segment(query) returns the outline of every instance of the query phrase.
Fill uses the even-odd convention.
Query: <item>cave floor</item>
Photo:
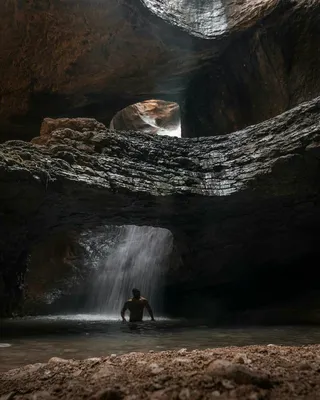
[[[320,391],[320,345],[315,345],[300,347],[290,347],[269,345],[263,346],[219,348],[214,349],[186,351],[187,350],[140,353],[134,352],[122,355],[88,359],[80,361],[53,358],[46,364],[38,363],[4,373],[0,375],[0,393],[1,399],[123,399],[127,400],[150,399],[154,400],[185,399],[269,399],[318,399]]]
[[[119,321],[119,316],[108,316],[100,314],[73,314],[69,315],[57,315],[19,318],[2,320],[0,332],[0,373],[29,364],[40,363],[46,363],[51,357],[60,357],[64,359],[75,359],[82,360],[91,357],[99,357],[114,354],[119,355],[132,352],[146,353],[153,351],[171,350],[176,351],[182,348],[202,350],[209,348],[215,348],[233,346],[267,345],[271,343],[276,345],[293,346],[320,344],[320,327],[315,325],[291,326],[218,326],[212,322],[163,318],[157,316],[156,322],[146,320],[140,324],[124,324]]]

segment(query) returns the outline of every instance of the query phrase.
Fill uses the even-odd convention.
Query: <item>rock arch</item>
[[[320,99],[318,98],[273,119],[239,132],[218,137],[185,139],[132,132],[110,131],[102,124],[92,119],[45,119],[40,136],[31,143],[13,141],[0,145],[0,201],[1,205],[0,266],[2,281],[2,314],[11,312],[20,300],[29,248],[48,232],[107,224],[121,225],[128,224],[157,226],[170,229],[180,249],[183,270],[173,271],[168,278],[168,285],[181,285],[187,290],[203,288],[204,283],[210,291],[228,282],[236,282],[240,275],[259,273],[259,269],[268,263],[282,268],[307,255],[319,256],[319,224],[320,220],[319,177],[319,119]]]

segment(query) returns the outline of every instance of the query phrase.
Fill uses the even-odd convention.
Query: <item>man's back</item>
[[[143,312],[148,303],[147,299],[141,297],[137,299],[133,297],[127,301],[126,304],[126,308],[129,310],[130,314],[130,321],[133,322],[142,321],[143,317]]]
[[[152,321],[154,321],[153,311],[152,310],[147,299],[146,299],[140,295],[140,291],[137,289],[132,289],[133,297],[126,302],[125,303],[121,311],[121,316],[123,321],[126,321],[125,317],[125,313],[128,309],[130,313],[130,322],[141,322],[143,318],[143,314],[144,310],[145,307],[150,315]]]

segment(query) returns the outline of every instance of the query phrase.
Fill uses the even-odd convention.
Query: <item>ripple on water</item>
[[[264,345],[271,343],[278,345],[295,345],[320,344],[320,330],[319,326],[291,327],[222,327],[207,325],[201,321],[193,321],[175,320],[163,318],[161,322],[158,317],[155,322],[148,322],[141,324],[123,324],[115,317],[97,314],[93,315],[81,314],[74,315],[60,315],[32,318],[33,317],[5,320],[1,326],[1,339],[10,343],[0,343],[0,359],[1,357],[0,372],[32,363],[46,362],[53,357],[82,359],[93,357],[102,357],[109,354],[121,354],[134,351],[141,352],[168,350],[176,350],[187,347],[189,350],[231,346]]]
[[[94,322],[105,321],[116,321],[121,322],[120,316],[116,315],[96,314],[73,314],[71,315],[54,315],[40,316],[32,317],[29,319],[36,320],[52,320],[75,321],[90,321]],[[165,317],[157,317],[156,320],[159,321],[172,321],[172,319]],[[145,320],[148,321],[148,319]]]

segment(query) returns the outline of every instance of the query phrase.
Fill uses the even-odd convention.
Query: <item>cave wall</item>
[[[172,232],[181,261],[178,268],[172,268],[167,276],[167,293],[183,289],[183,293],[222,293],[228,301],[236,301],[235,291],[223,290],[236,284],[238,293],[247,276],[254,277],[252,285],[260,281],[268,266],[274,271],[288,270],[301,259],[301,274],[306,272],[302,260],[319,259],[320,187],[319,122],[320,98],[316,98],[272,119],[238,132],[221,136],[182,139],[151,134],[108,130],[103,124],[91,119],[77,119],[45,120],[41,131],[42,135],[31,142],[13,141],[0,145],[0,220],[2,228],[0,232],[0,269],[4,284],[1,301],[1,313],[7,315],[17,308],[22,299],[24,289],[21,282],[27,267],[26,258],[35,244],[49,234],[88,229],[102,225],[142,225],[166,228]],[[312,273],[315,264],[309,266],[308,274]]]
[[[203,292],[203,282],[211,282],[207,290],[211,293],[253,275],[270,265],[287,270],[299,260],[318,258],[319,190],[319,99],[303,104],[286,114],[240,132],[229,133],[274,116],[319,94],[319,2],[309,0],[267,1],[243,1],[225,0],[203,3],[209,9],[204,20],[197,1],[190,0],[186,9],[176,10],[176,2],[161,0],[131,1],[127,0],[103,2],[96,0],[82,2],[50,0],[24,2],[9,0],[0,4],[1,37],[0,44],[0,141],[15,138],[29,140],[34,137],[43,118],[49,116],[94,116],[108,125],[116,112],[131,104],[152,98],[174,101],[181,106],[183,140],[153,137],[136,132],[111,132],[102,124],[92,120],[47,120],[40,137],[30,143],[15,141],[0,146],[0,290],[0,315],[10,315],[20,307],[24,290],[24,275],[28,266],[31,248],[47,233],[91,228],[99,224],[142,224],[165,227],[175,233],[183,263],[181,269],[173,270],[168,279],[168,291],[184,287],[184,293]]]
[[[0,4],[1,39],[0,44],[0,141],[11,139],[29,140],[35,136],[44,117],[65,117],[92,116],[109,126],[111,120],[117,112],[129,105],[152,98],[177,102],[182,112],[182,135],[187,137],[223,134],[267,119],[319,94],[319,81],[317,72],[319,67],[319,24],[320,6],[317,1],[303,0],[267,0],[263,1],[247,0],[240,3],[234,0],[204,1],[201,8],[195,0],[188,0],[188,7],[182,6],[180,2],[160,0],[109,0],[108,5],[98,0],[69,1],[47,0],[25,2],[9,0]]]
[[[320,94],[320,82],[318,78],[318,73],[320,66],[320,4],[316,2],[310,2],[305,7],[294,6],[292,2],[280,2],[279,7],[256,26],[239,35],[233,37],[225,51],[209,66],[205,67],[200,72],[195,74],[188,87],[182,112],[183,134],[188,137],[199,136],[199,124],[201,124],[201,135],[209,136],[217,134],[225,134],[268,119],[289,109],[306,100],[310,100]]]
[[[0,4],[1,37],[0,46],[0,97],[1,101],[0,114],[0,140],[17,139],[29,140],[36,136],[43,118],[58,116],[94,116],[109,125],[113,116],[120,110],[139,101],[155,98],[175,101],[179,101],[183,90],[183,85],[190,70],[197,67],[197,57],[192,57],[195,39],[186,33],[177,34],[177,28],[151,17],[149,12],[140,1],[133,2],[129,0],[108,0],[108,4],[99,0],[69,1],[47,0],[22,2],[14,0],[8,0]],[[200,49],[194,53],[202,54]]]
[[[57,234],[48,234],[38,242],[33,245],[30,252],[30,257],[24,283],[25,291],[22,313],[36,314],[47,308],[47,312],[50,305],[79,284],[82,279],[82,274],[83,270],[80,263],[81,255],[79,247],[79,233],[71,231],[67,232],[62,231]]]

